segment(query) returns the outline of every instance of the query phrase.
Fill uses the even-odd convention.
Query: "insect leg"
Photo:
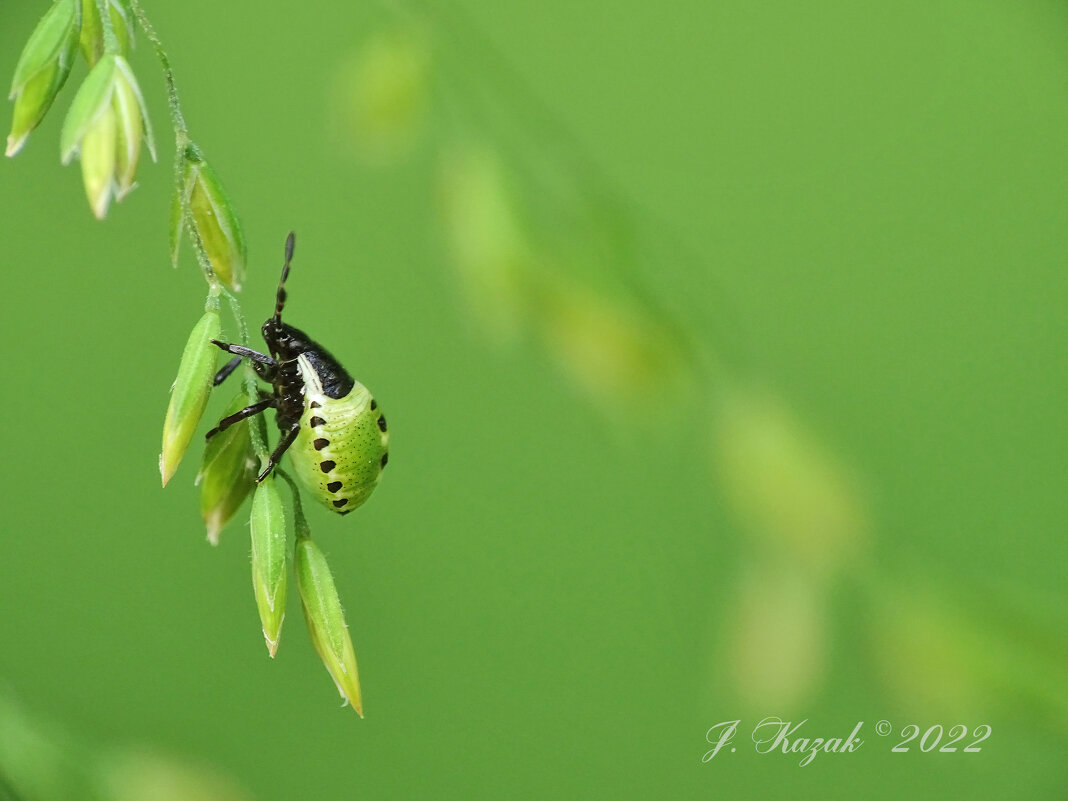
[[[235,356],[222,368],[217,373],[213,380],[213,386],[218,386],[236,370],[241,361],[242,356]]]
[[[251,363],[255,371],[260,378],[269,382],[273,382],[276,374],[277,366],[276,364],[269,365],[261,363],[257,361],[252,361]]]
[[[217,374],[213,380],[213,386],[218,386],[235,371],[241,361],[242,356],[236,356],[225,365]],[[258,376],[264,380],[270,382],[274,380],[277,367],[254,361],[251,363]]]
[[[218,425],[206,434],[206,439],[209,439],[216,434],[225,430],[232,425],[240,421],[265,411],[266,409],[276,407],[277,403],[273,396],[264,400],[259,401],[221,420]]]
[[[270,355],[263,354],[246,347],[230,343],[225,343],[212,338],[211,342],[224,351],[235,355],[246,357],[255,362],[270,366],[274,366],[276,362]]]
[[[267,381],[273,381],[275,374],[277,363],[272,357],[239,345],[221,342],[213,339],[211,342],[221,349],[228,353],[236,354],[238,358],[230,360],[219,372],[214,379],[214,385],[217,386],[229,376],[236,368],[243,356],[249,358],[258,376]]]
[[[281,440],[278,445],[270,456],[266,468],[261,472],[257,478],[257,482],[261,482],[266,478],[288,448],[292,445],[298,434],[300,429],[298,424],[294,424]]]

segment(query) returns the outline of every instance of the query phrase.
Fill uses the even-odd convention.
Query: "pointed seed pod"
[[[363,717],[361,696],[356,658],[329,566],[323,553],[310,538],[298,538],[295,550],[297,583],[304,614],[312,640],[319,655],[334,681],[342,697],[348,701],[359,716]]]
[[[81,25],[81,7],[78,0],[56,0],[35,29],[23,50],[15,70],[10,96],[15,102],[12,126],[7,142],[6,155],[12,157],[21,149],[29,134],[42,120],[69,75]]]
[[[202,415],[212,388],[217,350],[209,340],[219,338],[221,334],[221,322],[217,309],[209,309],[196,324],[188,340],[182,355],[166,416],[163,434],[160,468],[163,487],[167,484],[177,468],[187,448]]]
[[[267,647],[271,658],[275,655],[285,614],[287,586],[286,523],[284,509],[274,476],[270,475],[256,487],[253,498],[251,518],[252,568],[254,591]]]
[[[109,102],[102,110],[92,125],[88,127],[81,141],[81,163],[84,187],[94,215],[100,220],[105,216],[112,196],[116,158],[117,124],[114,108]]]
[[[255,485],[257,461],[252,447],[248,420],[243,420],[218,433],[207,441],[200,468],[195,483],[201,487],[201,512],[207,531],[207,538],[212,545],[217,545],[220,531],[236,513]],[[225,416],[236,413],[250,403],[248,395],[243,391],[238,394],[227,408]]]
[[[184,227],[183,202],[188,204],[195,228],[214,271],[218,278],[231,289],[239,290],[244,279],[247,256],[247,247],[244,234],[231,202],[216,173],[195,145],[189,145],[184,154],[184,178],[180,194],[176,194],[172,200],[171,221],[171,245],[172,263],[177,263],[180,240]]]
[[[140,153],[141,143],[145,133],[145,117],[141,112],[135,84],[127,81],[116,81],[112,104],[114,108],[116,120],[114,174],[114,191],[116,200],[121,200],[133,189],[137,165]]]
[[[65,165],[79,152],[81,157],[84,183],[91,208],[98,218],[104,218],[112,198],[121,199],[132,189],[142,141],[146,144],[155,161],[154,139],[141,92],[131,69],[123,57],[106,53],[96,64],[80,87],[68,112],[61,134],[61,160]]]
[[[100,60],[89,72],[79,87],[65,117],[60,139],[61,160],[64,164],[68,163],[79,150],[85,133],[96,119],[110,104],[114,75],[116,67],[116,56],[109,56]]]

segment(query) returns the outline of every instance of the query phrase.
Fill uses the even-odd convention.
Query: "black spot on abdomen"
[[[336,500],[332,502],[334,507],[339,508],[345,506],[348,502],[348,498],[341,498],[343,499]]]
[[[326,421],[322,418],[317,416],[312,416],[309,421],[309,426],[312,428],[325,425]]]
[[[388,452],[383,454],[381,458],[380,463],[381,468],[383,468],[387,465],[388,461]]]
[[[384,415],[380,415],[377,420],[378,428],[379,426],[380,431],[385,432],[387,431],[387,424]]]
[[[328,483],[327,488],[331,493],[335,493],[339,491],[343,485],[341,481],[336,481]]]
[[[328,473],[333,470],[336,466],[335,462],[331,460],[325,460],[320,463],[320,468],[323,473]]]
[[[316,450],[321,450],[326,447],[329,443],[328,439],[322,438],[318,438],[313,441],[313,445]]]

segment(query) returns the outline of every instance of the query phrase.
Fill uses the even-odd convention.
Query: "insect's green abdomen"
[[[356,382],[349,393],[341,398],[331,398],[324,394],[315,379],[308,381],[309,374],[315,373],[303,363],[306,357],[300,357],[302,372],[305,377],[305,409],[300,421],[300,430],[290,452],[294,470],[312,495],[331,510],[344,514],[363,504],[376,487],[388,458],[388,434],[385,419],[366,387]]]

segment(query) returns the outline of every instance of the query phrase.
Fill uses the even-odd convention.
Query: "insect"
[[[285,245],[285,261],[277,291],[275,312],[261,328],[270,356],[236,344],[211,340],[217,347],[235,356],[215,375],[214,384],[218,387],[238,366],[243,358],[249,359],[258,376],[272,385],[273,393],[261,392],[261,400],[223,419],[206,435],[209,439],[235,423],[274,408],[281,438],[256,482],[263,482],[288,450],[294,470],[304,487],[321,503],[344,516],[365,502],[374,490],[388,461],[389,436],[386,420],[368,389],[354,379],[327,350],[300,330],[281,321],[287,295],[285,289],[296,238],[290,232]]]

